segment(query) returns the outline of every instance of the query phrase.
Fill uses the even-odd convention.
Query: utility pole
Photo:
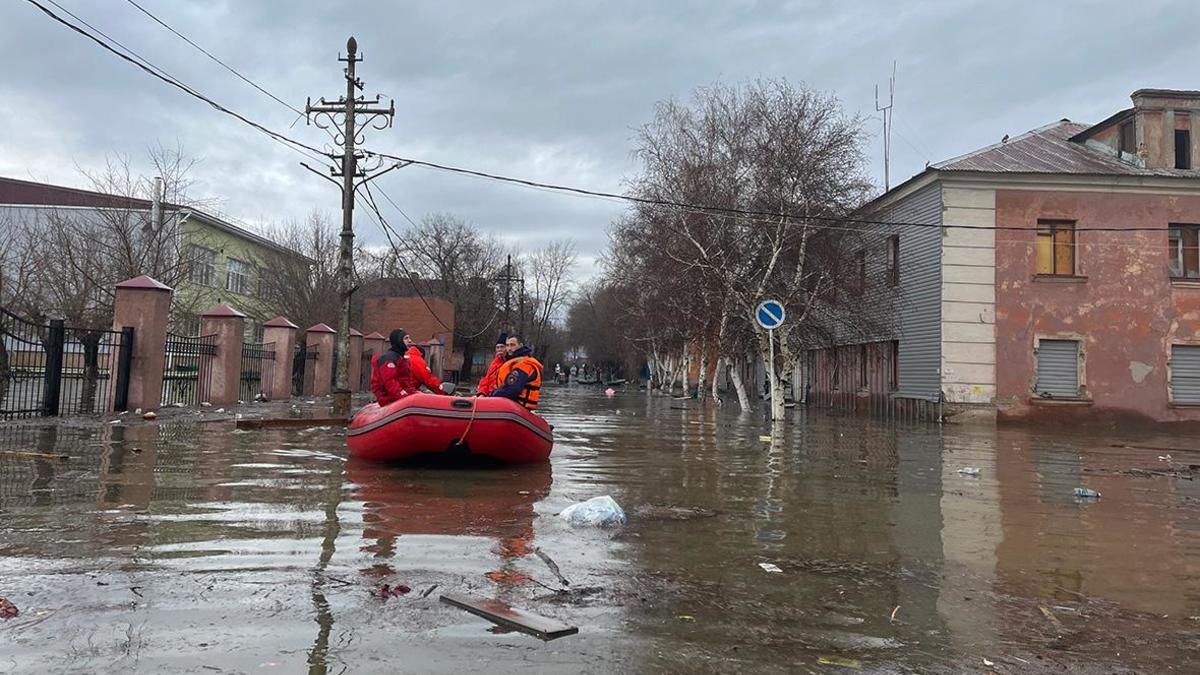
[[[505,330],[515,332],[525,338],[522,332],[524,326],[518,326],[513,323],[511,317],[513,282],[520,283],[519,310],[518,321],[523,323],[524,309],[524,279],[514,273],[512,260],[512,256],[508,254],[503,274],[495,279],[504,284],[504,319],[503,323]]]
[[[390,127],[395,114],[394,101],[386,108],[381,107],[378,94],[371,101],[356,93],[364,87],[355,74],[355,64],[363,60],[358,54],[355,37],[350,37],[347,43],[347,57],[337,59],[345,64],[346,93],[335,101],[327,101],[323,96],[315,106],[309,98],[306,105],[306,121],[324,129],[333,129],[334,143],[341,146],[340,153],[330,153],[329,158],[340,161],[340,168],[329,167],[329,176],[341,178],[343,223],[340,238],[338,273],[339,307],[333,412],[334,416],[348,416],[350,409],[351,390],[348,377],[350,353],[349,337],[353,288],[353,212],[356,189],[377,176],[408,164],[398,163],[379,171],[380,164],[370,168],[359,164],[365,153],[357,149],[363,131],[372,125],[376,130]],[[305,167],[324,177],[328,177],[302,163]]]

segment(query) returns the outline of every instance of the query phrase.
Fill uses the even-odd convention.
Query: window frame
[[[251,296],[253,291],[253,276],[254,264],[231,257],[226,260],[226,277],[225,290],[229,292],[236,293],[240,295]],[[231,283],[235,276],[241,280],[236,286]],[[235,265],[242,266],[242,270],[237,271],[233,270]]]
[[[1182,129],[1176,128],[1174,131],[1174,153],[1175,155],[1174,168],[1184,170],[1188,170],[1192,169],[1191,156],[1191,146],[1190,129]]]
[[[217,251],[197,244],[190,244],[188,256],[190,263],[187,278],[189,282],[197,285],[209,287],[216,287],[217,265]],[[202,269],[207,273],[203,275],[203,279],[198,278],[197,272]],[[205,260],[200,260],[201,255],[205,255]]]
[[[887,261],[887,277],[889,286],[896,287],[900,285],[900,236],[897,234],[888,236],[886,257]]]
[[[1169,278],[1174,281],[1200,281],[1200,223],[1169,223],[1167,228],[1168,236],[1168,262],[1167,269]],[[1187,267],[1187,256],[1185,250],[1186,243],[1183,232],[1191,232],[1192,234],[1195,268],[1191,271],[1194,276],[1190,276]],[[1175,273],[1174,262],[1179,262],[1179,274]],[[1181,234],[1177,237],[1172,235],[1177,231]]]
[[[1035,274],[1040,277],[1079,277],[1079,269],[1078,250],[1079,246],[1077,221],[1058,219],[1038,219],[1035,237],[1035,249],[1034,254]],[[1058,250],[1059,246],[1057,233],[1061,231],[1071,231],[1071,243],[1066,245],[1070,250],[1070,272],[1058,272]],[[1049,232],[1050,242],[1050,272],[1042,271],[1040,263],[1041,238],[1044,231]]]

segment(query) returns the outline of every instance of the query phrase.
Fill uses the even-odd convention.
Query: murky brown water
[[[347,461],[339,430],[233,431],[230,424],[8,426],[0,430],[0,449],[66,454],[66,460],[0,453],[0,593],[19,606],[20,616],[0,623],[0,672],[445,672],[1002,672],[1196,672],[1200,659],[1200,513],[1200,443],[1186,437],[1129,438],[889,425],[803,414],[781,435],[764,442],[765,425],[727,410],[679,410],[675,402],[633,393],[608,400],[595,391],[548,389],[545,415],[556,425],[557,445],[551,465],[469,472],[385,468]],[[579,626],[580,634],[546,643],[522,634],[496,632],[484,621],[436,600],[445,590],[495,598]],[[616,531],[573,529],[553,515],[572,502],[609,493],[630,512],[629,526]],[[571,583],[565,596],[537,584],[559,585],[533,548],[549,553]],[[380,599],[382,584],[411,586],[411,594]],[[1104,493],[1099,501],[1076,499],[1071,490],[1083,485]],[[979,467],[978,478],[958,474],[962,467]]]

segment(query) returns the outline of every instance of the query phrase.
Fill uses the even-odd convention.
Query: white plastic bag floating
[[[611,496],[605,495],[574,504],[563,510],[559,515],[573,525],[578,525],[604,527],[619,526],[626,524],[626,514]]]

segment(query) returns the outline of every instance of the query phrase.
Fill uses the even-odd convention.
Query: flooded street
[[[393,468],[348,461],[341,428],[235,431],[231,422],[197,423],[185,417],[135,424],[10,424],[0,431],[0,450],[51,455],[0,454],[0,591],[21,613],[0,624],[0,672],[457,673],[480,672],[1195,672],[1200,664],[1200,482],[1200,454],[1187,436],[1122,436],[885,423],[799,412],[783,434],[772,438],[762,419],[631,392],[608,399],[594,388],[546,388],[544,414],[555,427],[556,445],[550,465],[467,471]],[[445,591],[493,598],[579,627],[579,634],[548,642],[509,631],[437,600]],[[628,511],[629,523],[616,530],[574,528],[554,515],[574,502],[607,493]],[[538,554],[540,547],[570,580],[567,593]],[[381,598],[383,585],[411,587],[411,592]],[[1077,486],[1100,491],[1100,500],[1075,497]]]

